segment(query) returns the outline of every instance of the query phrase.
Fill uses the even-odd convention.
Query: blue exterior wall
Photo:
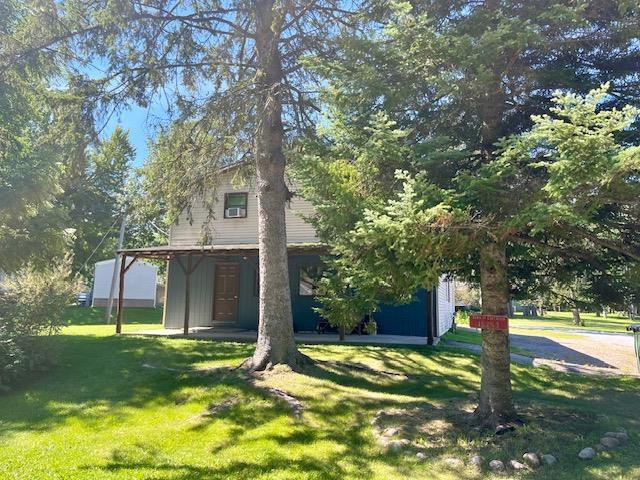
[[[428,319],[427,296],[427,290],[424,289],[416,292],[414,302],[403,305],[382,305],[379,311],[373,315],[377,323],[379,333],[395,335],[420,336],[427,337],[427,323]]]
[[[257,329],[258,317],[258,299],[254,290],[254,272],[258,269],[257,257],[234,256],[221,258],[204,258],[191,278],[190,326],[204,326],[211,325],[213,302],[213,283],[216,261],[237,263],[240,267],[237,327],[252,330]],[[380,334],[427,336],[427,290],[421,290],[416,294],[414,302],[406,305],[384,305],[374,315]],[[316,255],[289,256],[289,269],[293,319],[295,332],[315,332],[319,315],[312,310],[319,303],[312,297],[299,295],[299,268],[321,264],[320,256]],[[167,293],[165,309],[165,326],[169,328],[178,328],[182,326],[184,317],[184,275],[176,260],[172,259],[169,263],[167,278]]]

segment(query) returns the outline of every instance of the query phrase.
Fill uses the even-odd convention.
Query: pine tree
[[[132,100],[143,106],[161,96],[169,114],[174,120],[183,142],[176,150],[190,153],[168,164],[167,175],[175,180],[162,185],[171,201],[169,211],[174,215],[185,209],[194,198],[212,195],[219,167],[243,159],[248,160],[257,175],[259,219],[259,261],[260,265],[259,328],[257,348],[247,366],[260,370],[281,363],[297,368],[305,359],[297,350],[294,342],[288,272],[285,224],[285,203],[288,197],[284,176],[285,163],[284,146],[287,136],[303,133],[310,123],[314,107],[307,89],[308,72],[300,60],[308,52],[323,52],[331,48],[331,40],[348,22],[349,12],[332,0],[296,3],[259,0],[240,2],[153,0],[147,2],[110,0],[99,2],[68,0],[59,2],[37,1],[24,16],[21,30],[13,36],[15,41],[1,63],[23,61],[36,55],[65,60],[68,69],[81,79],[91,105],[99,112],[105,106],[122,105]],[[94,70],[89,64],[97,60]]]

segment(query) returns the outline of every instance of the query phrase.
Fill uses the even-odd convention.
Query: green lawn
[[[41,339],[44,347],[58,350],[59,365],[51,372],[32,378],[0,398],[0,479],[189,479],[475,479],[494,478],[488,471],[446,466],[445,457],[465,458],[478,451],[487,458],[520,458],[525,451],[550,452],[557,456],[560,464],[529,473],[500,475],[495,478],[557,479],[640,479],[640,420],[637,409],[640,399],[640,383],[637,379],[580,377],[514,365],[513,375],[517,404],[529,422],[514,437],[498,438],[463,427],[459,410],[468,407],[468,395],[478,389],[478,356],[446,348],[392,348],[359,346],[317,345],[302,348],[319,363],[304,374],[280,371],[261,381],[261,385],[280,388],[301,400],[304,412],[297,420],[283,401],[243,380],[240,372],[226,369],[203,371],[207,366],[236,365],[253,351],[251,344],[111,335],[113,327],[82,325],[65,328],[62,335]],[[400,454],[385,453],[375,441],[371,421],[380,409],[410,409],[419,425],[416,438],[427,455],[427,461],[416,461],[414,449]],[[604,431],[623,426],[629,430],[629,444],[589,462],[578,461],[575,454],[584,446],[596,443]],[[343,362],[357,363],[379,371],[348,368]],[[217,413],[207,414],[207,409],[222,405]],[[129,325],[130,329],[152,325]]]
[[[64,320],[65,325],[93,325],[106,324],[105,315],[105,308],[93,307],[74,307],[67,308]],[[161,324],[163,311],[162,308],[124,308],[124,324]],[[116,317],[116,309],[115,304],[112,313],[112,325],[115,321]]]
[[[482,345],[482,340],[481,336],[480,331],[471,331],[459,329],[455,332],[449,332],[444,335],[441,339],[441,341],[453,341],[466,343],[478,345]],[[511,346],[511,352],[527,356],[533,356],[531,353],[521,348]]]

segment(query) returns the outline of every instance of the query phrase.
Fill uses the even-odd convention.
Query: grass
[[[304,409],[301,419],[294,418],[287,404],[242,379],[240,372],[226,369],[201,371],[214,366],[236,365],[252,352],[252,344],[112,335],[112,325],[76,325],[65,328],[62,335],[40,339],[45,347],[59,352],[57,368],[30,379],[0,399],[0,479],[190,479],[402,479],[413,478],[448,479],[520,478],[525,479],[640,479],[640,459],[637,454],[640,437],[640,419],[637,414],[640,386],[637,379],[583,377],[513,365],[513,382],[518,406],[529,422],[514,436],[504,438],[466,428],[452,422],[479,386],[479,356],[448,348],[321,345],[300,347],[319,363],[301,375],[282,369],[259,383],[287,391],[302,402]],[[398,454],[385,453],[375,440],[371,421],[379,410],[403,409],[414,413],[420,422],[417,441],[423,445],[428,458],[420,463],[411,450]],[[479,452],[488,460],[518,458],[526,451],[550,452],[557,456],[560,464],[518,474],[500,475],[447,466],[446,457],[466,458],[470,454]],[[630,440],[623,448],[604,453],[591,462],[578,461],[576,454],[582,447],[596,443],[604,431],[623,426],[629,430]],[[399,375],[349,368],[344,362],[356,363]],[[215,405],[229,407],[212,415],[206,412]],[[128,328],[147,328],[151,325],[136,324]]]
[[[106,324],[105,315],[105,308],[95,307],[82,307],[74,306],[67,309],[64,321],[65,325],[93,325]],[[131,324],[161,324],[163,311],[162,308],[124,308],[124,323],[128,325]],[[116,309],[115,304],[112,313],[112,325],[115,321]]]
[[[482,339],[479,331],[472,331],[459,329],[454,332],[451,331],[446,333],[441,339],[443,341],[453,341],[472,344],[478,345],[482,345]],[[510,348],[511,352],[526,356],[533,356],[530,352],[524,349],[512,346]]]

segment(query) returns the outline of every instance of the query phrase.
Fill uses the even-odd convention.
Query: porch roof
[[[253,256],[258,255],[258,244],[239,244],[235,245],[203,245],[181,246],[176,245],[143,247],[139,248],[125,249],[118,250],[118,253],[128,257],[142,258],[169,259],[178,256],[188,255],[209,256],[233,256],[238,255]],[[327,247],[322,243],[317,242],[315,243],[306,243],[288,244],[287,249],[290,254],[297,255],[326,253]]]

